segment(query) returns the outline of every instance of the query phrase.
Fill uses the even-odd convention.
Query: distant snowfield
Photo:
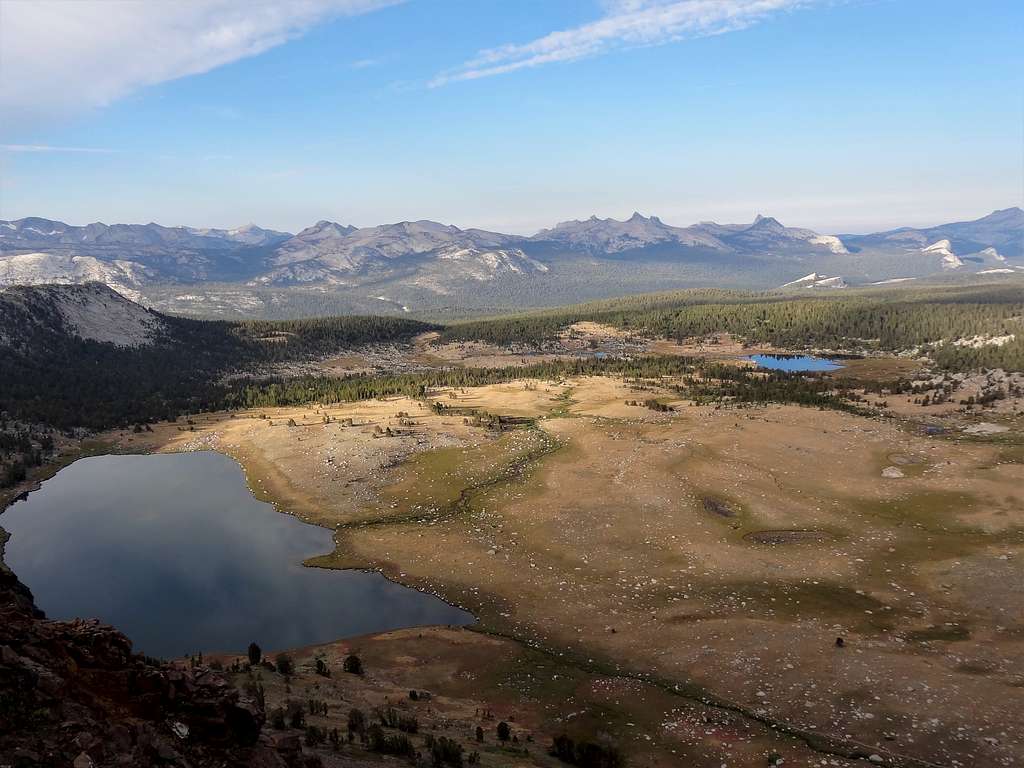
[[[849,253],[847,249],[839,237],[831,235],[818,235],[808,239],[811,244],[823,246],[829,249],[832,253],[839,254],[845,254]]]
[[[781,288],[801,287],[814,288],[846,288],[847,284],[841,276],[827,276],[813,272],[798,279],[782,285]]]
[[[408,306],[400,304],[397,302],[385,296],[376,296],[375,299],[397,306],[404,312],[410,312]]]
[[[922,249],[922,253],[941,256],[943,269],[958,269],[964,266],[963,261],[953,252],[950,240],[946,239],[942,239]]]

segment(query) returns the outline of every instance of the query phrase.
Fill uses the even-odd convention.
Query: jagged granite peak
[[[777,231],[781,232],[786,229],[776,218],[757,214],[753,222],[748,229],[759,229]]]
[[[292,237],[307,239],[316,236],[324,236],[329,235],[344,236],[353,232],[358,228],[351,225],[343,225],[339,223],[327,220],[320,220],[313,225],[302,230]]]
[[[543,230],[531,239],[538,241],[548,241],[596,254],[636,250],[656,245],[674,244],[684,248],[704,248],[724,252],[762,252],[771,253],[781,248],[824,249],[839,254],[848,252],[840,239],[832,235],[821,235],[809,229],[786,227],[774,217],[758,215],[751,224],[721,224],[706,221],[687,227],[677,227],[666,224],[656,216],[646,217],[635,211],[630,218],[623,221],[593,217],[584,221],[576,220],[563,222],[550,229]]]
[[[715,236],[690,228],[683,228],[667,225],[656,216],[646,217],[635,211],[631,217],[623,221],[611,218],[603,219],[593,216],[584,221],[578,220],[564,221],[549,229],[542,230],[532,237],[533,241],[553,242],[570,248],[596,253],[617,253],[663,244],[678,244],[683,246],[709,248],[717,250],[728,250]]]
[[[176,299],[204,292],[203,283],[218,283],[245,291],[257,286],[300,285],[330,286],[333,291],[358,291],[372,283],[387,283],[387,293],[432,293],[470,298],[484,295],[470,286],[487,279],[498,285],[522,277],[542,277],[545,288],[515,287],[528,302],[555,289],[567,302],[591,295],[619,295],[625,289],[621,262],[630,262],[630,277],[650,290],[669,280],[679,287],[694,284],[771,289],[808,272],[850,275],[860,282],[1017,267],[1024,265],[1024,211],[1015,207],[994,211],[981,218],[922,229],[904,228],[866,235],[830,235],[787,225],[763,213],[747,223],[727,224],[706,221],[682,228],[636,211],[623,221],[593,215],[584,220],[564,221],[529,238],[419,219],[361,228],[324,219],[294,235],[249,224],[231,229],[166,227],[156,224],[109,224],[98,222],[78,227],[39,216],[0,222],[0,284],[102,281],[127,296],[177,311],[191,311]],[[950,257],[927,248],[945,240]],[[166,287],[181,284],[169,303]]]
[[[785,251],[812,249],[826,249],[832,253],[843,254],[848,252],[841,239],[833,235],[822,235],[812,230],[785,226],[776,218],[758,214],[750,225],[719,225],[712,222],[703,222],[695,227],[714,235],[727,245],[738,251],[762,253],[770,255]]]

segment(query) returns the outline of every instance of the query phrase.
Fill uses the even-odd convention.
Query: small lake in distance
[[[379,574],[303,567],[303,559],[333,551],[332,532],[302,522],[253,497],[240,466],[229,457],[213,452],[144,455],[114,455],[80,459],[43,483],[42,487],[0,514],[0,525],[12,535],[5,548],[5,561],[34,594],[37,604],[51,618],[97,617],[128,635],[136,651],[168,658],[200,651],[244,652],[252,640],[268,651],[331,641],[339,638],[418,625],[472,623],[473,616],[433,596],[391,582]]]
[[[803,355],[755,354],[748,357],[761,368],[791,372],[810,372],[831,371],[843,367],[839,364],[829,359]]]

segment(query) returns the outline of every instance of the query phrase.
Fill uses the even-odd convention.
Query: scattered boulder
[[[963,428],[963,432],[966,434],[986,436],[1004,433],[1009,431],[1009,427],[987,422],[983,422]]]

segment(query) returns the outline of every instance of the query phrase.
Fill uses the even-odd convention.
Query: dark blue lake
[[[331,531],[303,523],[252,497],[239,464],[214,451],[143,456],[105,456],[78,460],[0,515],[0,525],[10,533],[4,560],[33,592],[38,605],[51,618],[96,617],[126,632],[137,650],[154,656],[175,657],[198,651],[243,652],[252,640],[268,651],[325,642],[343,637],[419,625],[472,623],[473,616],[434,597],[386,580],[381,574],[302,567],[303,559],[334,550]]]
[[[803,355],[787,355],[756,354],[748,357],[761,368],[791,372],[803,372],[832,371],[843,366],[829,359]]]

